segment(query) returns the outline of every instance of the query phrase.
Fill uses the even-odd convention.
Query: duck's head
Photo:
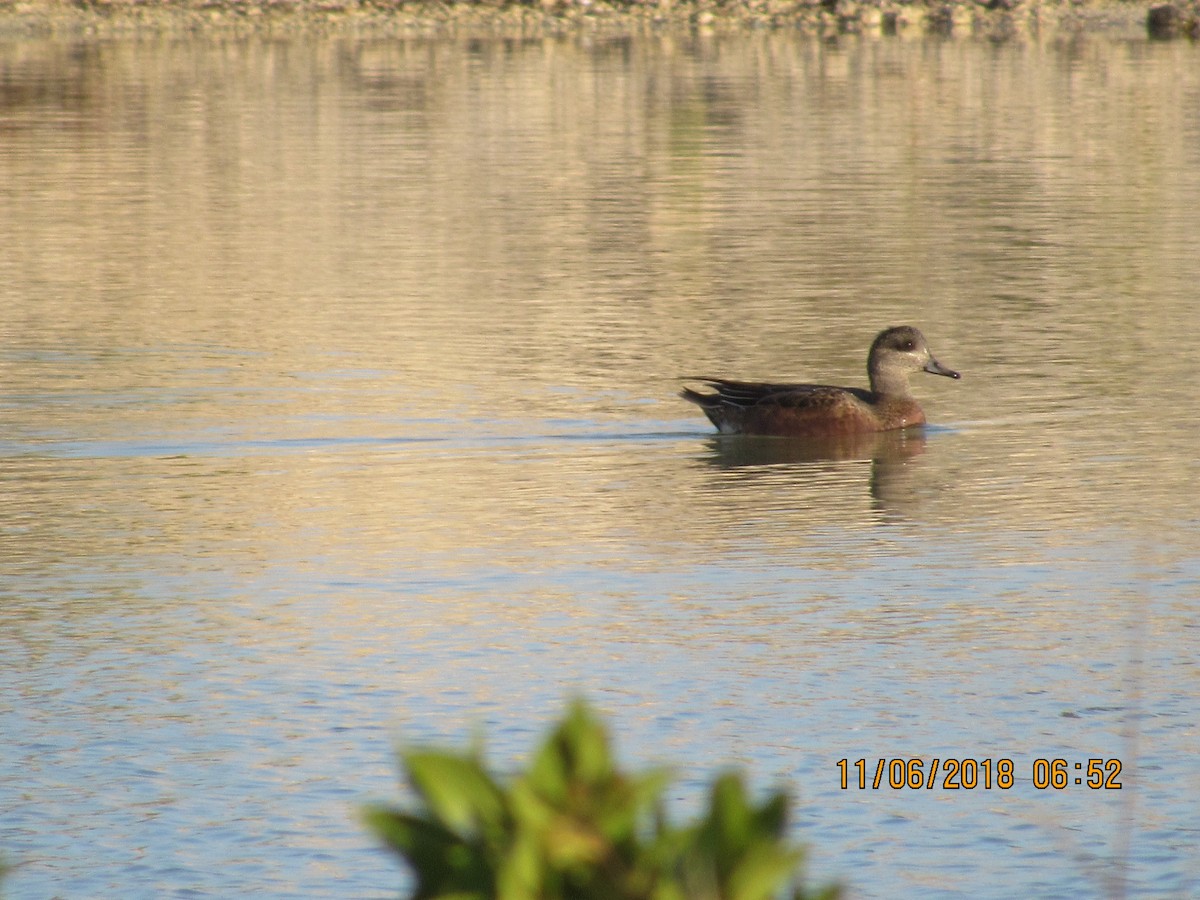
[[[913,326],[899,326],[886,329],[878,335],[872,345],[868,359],[868,373],[871,379],[872,389],[880,393],[902,393],[907,390],[908,374],[918,371],[959,379],[961,374],[940,364],[932,354],[922,333]]]

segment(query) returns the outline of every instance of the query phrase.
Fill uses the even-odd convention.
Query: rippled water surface
[[[11,897],[394,897],[404,876],[354,818],[363,800],[400,796],[391,753],[396,740],[462,743],[481,725],[497,767],[513,764],[575,693],[608,712],[624,760],[674,764],[681,815],[719,767],[745,765],[757,785],[793,785],[812,877],[842,879],[851,897],[1194,896],[1200,891],[1200,545],[1196,320],[1200,294],[1200,51],[1194,44],[1115,39],[812,41],[785,34],[509,41],[285,40],[4,41],[0,53],[0,850],[19,866],[5,883]],[[721,439],[677,394],[678,376],[695,373],[862,384],[866,346],[883,325],[915,323],[962,380],[914,378],[932,425],[924,433],[821,452],[794,442]],[[842,790],[837,760],[1012,758],[1017,782],[1010,790]],[[1035,759],[1121,760],[1123,790],[1036,789]]]

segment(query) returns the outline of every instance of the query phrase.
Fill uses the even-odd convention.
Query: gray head
[[[877,336],[871,347],[868,359],[868,372],[872,389],[875,393],[908,395],[908,378],[911,372],[922,371],[958,379],[960,374],[943,366],[932,356],[924,337],[918,329],[910,326],[899,326],[886,329]]]

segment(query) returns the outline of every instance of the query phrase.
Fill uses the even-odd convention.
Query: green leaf
[[[416,898],[440,898],[457,893],[483,898],[493,893],[493,879],[484,856],[438,822],[385,807],[368,807],[363,814],[367,825],[390,847],[402,855],[412,869],[417,882]]]
[[[608,735],[599,721],[584,703],[578,701],[573,704],[564,720],[554,729],[536,755],[528,776],[539,792],[556,804],[566,804],[570,798],[588,789],[605,785],[613,778],[615,771],[609,747]]]
[[[731,773],[725,773],[718,778],[712,789],[709,817],[702,827],[701,838],[704,842],[705,848],[712,856],[722,877],[730,871],[736,858],[751,841],[754,828],[754,818],[741,777]]]
[[[750,847],[736,863],[727,881],[727,895],[730,900],[767,900],[778,895],[781,888],[791,880],[802,855],[799,850],[786,850],[772,843],[762,841]]]
[[[483,768],[478,759],[433,751],[415,751],[404,754],[403,759],[411,785],[421,797],[430,813],[447,828],[464,837],[471,837],[483,831],[493,833],[505,827],[507,814],[504,794]]]
[[[542,886],[547,882],[548,868],[541,850],[541,843],[537,836],[527,829],[518,829],[503,858],[499,860],[496,877],[497,891],[497,900],[524,900],[542,895]]]

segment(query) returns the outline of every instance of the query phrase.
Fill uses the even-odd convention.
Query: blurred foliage
[[[794,880],[803,852],[786,839],[789,797],[779,792],[756,805],[738,774],[723,774],[712,784],[706,812],[693,824],[675,826],[664,812],[664,793],[669,779],[661,769],[633,775],[616,768],[605,729],[585,703],[576,702],[547,738],[526,770],[503,784],[487,773],[479,746],[463,754],[413,749],[402,754],[402,764],[420,806],[415,812],[374,806],[364,812],[368,826],[410,865],[415,877],[414,900],[750,900],[790,897],[796,900],[830,900],[840,895],[836,885],[807,893]]]

